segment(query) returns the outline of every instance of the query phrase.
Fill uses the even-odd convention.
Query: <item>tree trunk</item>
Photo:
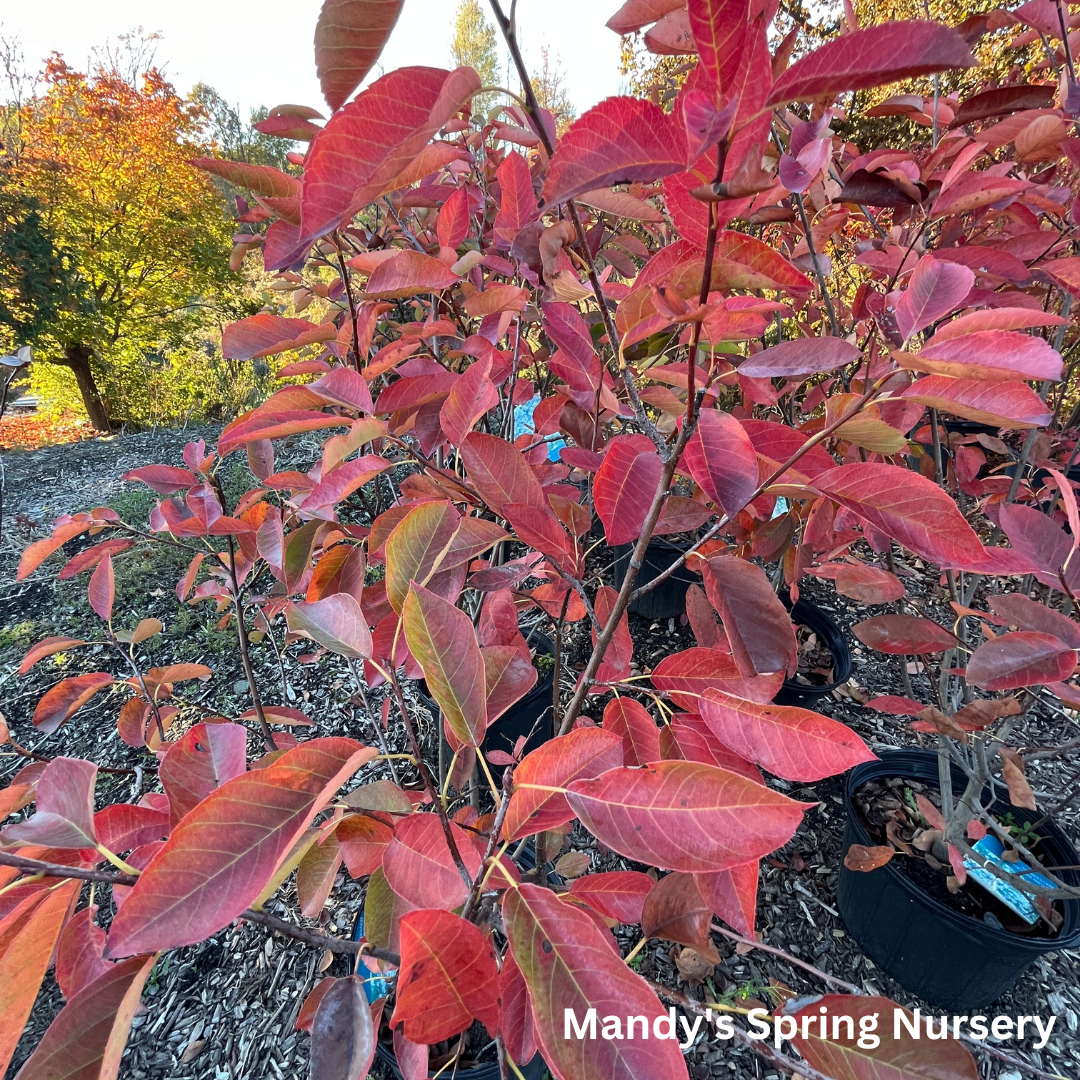
[[[66,345],[63,364],[72,370],[82,397],[85,409],[94,428],[107,433],[111,427],[109,417],[95,380],[90,363],[92,352],[91,347],[81,344]]]

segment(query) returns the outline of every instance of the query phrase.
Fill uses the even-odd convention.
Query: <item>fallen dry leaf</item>
[[[869,847],[853,843],[849,849],[844,860],[845,867],[850,870],[860,872],[870,872],[888,863],[896,853],[893,848],[881,846]]]

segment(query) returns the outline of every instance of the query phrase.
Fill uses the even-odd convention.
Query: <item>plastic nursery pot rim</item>
[[[1080,900],[1067,898],[1061,902],[1066,910],[1062,932],[1055,937],[1015,934],[949,908],[924,890],[891,862],[869,873],[885,873],[907,894],[917,901],[932,908],[941,920],[969,934],[974,930],[990,944],[1000,944],[1014,950],[1030,952],[1033,958],[1047,952],[1075,948],[1080,942]],[[937,752],[922,750],[896,750],[885,753],[878,761],[859,764],[849,774],[844,791],[844,803],[849,825],[858,842],[871,846],[875,843],[864,825],[852,796],[868,780],[882,778],[914,779],[937,787]],[[1074,871],[1065,871],[1058,874],[1067,884],[1080,884],[1080,874]],[[963,785],[964,777],[954,764],[952,771],[954,790]],[[1049,820],[1048,824],[1070,848],[1075,846],[1058,826]],[[849,870],[841,864],[841,874],[859,873]],[[990,808],[1001,806],[996,800]],[[932,769],[933,776],[925,775]]]
[[[820,685],[799,683],[795,678],[785,679],[775,698],[777,704],[797,704],[801,701],[812,700],[824,697],[849,680],[852,670],[852,659],[849,645],[842,629],[825,611],[803,597],[791,606],[788,594],[781,594],[781,599],[789,609],[793,624],[807,626],[822,639],[832,654],[834,663],[834,678],[832,682]]]

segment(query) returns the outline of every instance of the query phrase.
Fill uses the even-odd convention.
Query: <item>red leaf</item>
[[[498,404],[498,393],[490,378],[492,362],[490,354],[485,360],[473,362],[453,387],[440,411],[440,424],[448,439],[455,445],[461,445],[477,421]]]
[[[101,844],[114,853],[121,853],[165,838],[170,830],[170,814],[168,809],[156,809],[150,806],[120,803],[107,806],[93,816],[93,822],[97,837]]]
[[[337,334],[337,329],[332,323],[316,324],[304,319],[292,319],[269,313],[261,313],[230,324],[225,328],[222,337],[222,349],[224,358],[238,360],[250,360],[276,355],[282,352],[299,349],[308,344],[333,340]],[[165,466],[154,466],[156,470]],[[134,470],[141,473],[147,470]]]
[[[1042,399],[1023,381],[1000,381],[992,382],[976,378],[954,378],[942,375],[929,375],[919,379],[901,393],[900,397],[968,420],[1009,428],[1043,427],[1050,423],[1051,413]]]
[[[718,556],[708,560],[703,574],[707,596],[723,621],[728,643],[740,673],[745,677],[777,672],[793,675],[797,661],[797,644],[791,619],[772,587],[765,572],[755,564],[729,556]]]
[[[109,931],[107,951],[111,957],[198,943],[230,923],[258,897],[281,860],[317,814],[332,799],[341,785],[378,751],[344,738],[314,739],[288,751],[265,768],[236,776],[211,793],[181,820],[137,881]]]
[[[313,141],[306,157],[303,183],[301,240],[309,241],[332,231],[379,195],[418,156],[435,133],[480,89],[480,80],[472,68],[460,68],[453,72],[427,67],[406,67],[383,76],[332,117]]]
[[[743,53],[742,44],[746,35],[749,18],[749,5],[747,0],[688,0],[689,22],[703,69],[708,73],[717,92],[728,96]]]
[[[906,342],[916,333],[952,312],[967,296],[976,281],[972,270],[956,263],[939,261],[930,254],[921,258],[910,276],[906,287],[895,307],[895,320],[901,336]]]
[[[971,67],[975,63],[964,40],[955,30],[933,22],[907,21],[888,23],[847,33],[803,57],[777,79],[766,102],[767,106],[798,100],[834,96],[844,91],[866,89],[921,75],[957,68]]]
[[[932,338],[918,354],[896,353],[901,367],[959,378],[974,378],[995,382],[1013,382],[1019,380],[1061,380],[1063,359],[1045,340],[1021,332],[991,330],[976,332],[939,342]]]
[[[683,0],[625,0],[617,13],[608,20],[607,27],[614,32],[621,35],[630,35],[640,30],[647,25],[662,18],[667,14],[684,6]]]
[[[398,974],[397,998],[391,1026],[403,1025],[403,1034],[409,1041],[429,1045],[448,1039],[466,1029],[475,1017],[494,1036],[500,1024],[499,973],[491,943],[475,925],[448,911],[422,910],[404,914],[400,921],[401,963]]]
[[[310,918],[317,918],[325,906],[342,860],[339,841],[336,830],[318,842],[312,843],[298,863],[295,884],[301,915]]]
[[[589,110],[569,128],[562,138],[550,165],[543,195],[543,205],[549,206],[564,202],[593,189],[634,181],[647,183],[685,169],[687,155],[685,130],[680,119],[666,113],[650,101],[631,97],[611,97]]]
[[[636,871],[613,871],[581,877],[572,881],[569,890],[569,894],[586,903],[606,918],[614,919],[626,925],[641,923],[643,906],[646,898],[656,883],[646,874]]]
[[[52,554],[70,540],[91,528],[91,520],[88,515],[85,520],[78,518],[55,527],[50,537],[32,543],[22,552],[17,569],[16,580],[21,582]]]
[[[527,162],[517,151],[511,151],[499,166],[496,176],[500,186],[500,208],[496,216],[493,228],[496,242],[502,247],[511,247],[523,227],[536,219],[539,213],[531,175]]]
[[[469,434],[460,447],[460,453],[467,469],[470,483],[494,512],[504,517],[506,505],[518,503],[531,505],[545,511],[548,507],[539,480],[526,461],[520,449],[494,436],[474,432]]]
[[[143,482],[160,494],[169,494],[190,489],[200,483],[200,479],[191,471],[177,467],[162,465],[151,465],[126,472],[123,476],[123,480]]]
[[[338,841],[342,858],[351,877],[356,878],[368,876],[381,866],[384,852],[393,838],[393,830],[390,825],[376,817],[363,814],[350,814],[343,819],[335,831]]]
[[[427,1045],[416,1044],[406,1040],[399,1029],[393,1032],[393,1047],[398,1067],[401,1072],[403,1080],[428,1080],[429,1074],[429,1049]]]
[[[311,1025],[311,1075],[322,1080],[362,1080],[367,1075],[374,1056],[377,1036],[370,1006],[364,988],[364,980],[357,974],[334,981],[320,1000]]]
[[[101,977],[74,996],[57,1015],[20,1071],[23,1080],[54,1080],[58,1077],[93,1077],[97,1080],[116,1080],[133,1018],[140,1003],[141,991],[158,957],[139,956],[111,965]]]
[[[765,782],[758,767],[730,750],[720,742],[701,716],[695,713],[677,715],[672,722],[670,729],[678,747],[685,759],[715,766],[745,777],[757,783]]]
[[[401,12],[404,0],[365,0],[361,4],[350,0],[324,0],[315,29],[315,59],[321,90],[331,110],[338,110],[360,84],[376,62]]]
[[[943,568],[965,568],[982,553],[982,545],[953,500],[931,480],[905,468],[879,463],[857,463],[839,467],[814,477],[813,487],[867,521],[875,528],[894,539],[915,554]]]
[[[686,595],[686,612],[695,640],[700,647],[710,649],[717,648],[723,651],[729,651],[726,634],[717,619],[716,611],[708,601],[704,590],[695,583],[688,587]]]
[[[740,375],[756,378],[790,377],[834,370],[846,366],[859,358],[861,354],[858,347],[841,338],[831,337],[792,339],[766,349],[741,362],[738,367]]]
[[[915,1021],[905,1009],[906,1024],[896,1020],[895,1039],[893,1030],[884,1032],[873,1049],[858,1045],[864,1018],[892,1018],[899,1006],[885,997],[860,997],[841,995],[825,995],[800,1008],[796,1002],[790,1014],[794,1019],[792,1045],[809,1065],[836,1080],[866,1080],[870,1077],[888,1077],[892,1080],[924,1080],[928,1077],[947,1077],[951,1080],[978,1080],[979,1071],[969,1050],[958,1041],[950,1040],[934,1043],[910,1034],[909,1024],[918,1029],[923,1021]],[[835,1017],[852,1017],[852,1024],[836,1022]],[[821,1017],[823,1012],[833,1018],[827,1026]],[[822,1027],[827,1028],[827,1037],[822,1034]]]
[[[81,882],[69,879],[54,888],[37,892],[26,898],[0,923],[0,943],[6,946],[0,954],[0,1067],[7,1068],[30,1014],[65,920],[78,897]]]
[[[84,550],[72,558],[63,568],[57,576],[59,580],[67,580],[78,575],[86,570],[99,565],[104,559],[123,552],[134,546],[135,541],[131,539],[112,539]]]
[[[489,729],[508,709],[528,693],[538,681],[538,673],[529,656],[515,645],[495,645],[482,647],[480,651],[484,661],[487,720],[489,744],[500,739],[498,729],[493,734]]]
[[[914,616],[891,614],[872,618],[853,625],[852,631],[858,640],[868,647],[880,652],[899,655],[921,655],[942,652],[958,645],[957,638],[931,620]]]
[[[637,540],[654,497],[663,471],[663,465],[654,447],[642,452],[639,436],[616,436],[608,445],[601,465],[594,479],[594,499],[596,510],[603,523],[608,545],[626,544]]]
[[[191,165],[226,180],[231,183],[268,198],[288,199],[298,196],[300,192],[300,182],[295,178],[274,167],[214,158],[199,158],[189,161]]]
[[[834,582],[837,592],[868,605],[889,603],[902,598],[907,594],[903,584],[893,573],[861,563],[843,563],[838,570]]]
[[[17,671],[18,676],[23,676],[37,663],[42,659],[87,643],[82,640],[61,636],[57,636],[44,639],[31,647],[25,655]]]
[[[681,707],[693,712],[698,711],[699,698],[710,687],[717,687],[733,695],[761,702],[771,702],[786,677],[782,670],[769,675],[743,678],[731,654],[718,649],[692,648],[662,658],[652,672],[651,681],[656,689],[670,693],[674,702]]]
[[[297,409],[281,413],[253,411],[226,426],[218,442],[218,452],[223,457],[233,450],[247,443],[284,437],[309,431],[335,427],[349,427],[351,422],[348,417],[312,410]]]
[[[107,555],[98,565],[92,574],[88,586],[88,597],[90,605],[99,616],[106,622],[111,622],[112,609],[115,597],[115,589],[114,576],[111,557]]]
[[[436,225],[437,236],[442,247],[452,250],[457,249],[466,238],[470,226],[469,207],[469,194],[467,188],[462,186],[455,189],[443,204],[439,212]]]
[[[336,654],[356,659],[370,658],[373,654],[371,633],[359,603],[351,593],[336,593],[314,602],[289,604],[285,611],[290,632],[311,639]]]
[[[439,705],[444,719],[459,742],[475,747],[480,746],[487,724],[485,666],[471,621],[465,613],[434,593],[413,583],[406,598],[403,611],[403,628],[410,651],[423,668],[429,691]]]
[[[62,680],[43,695],[36,706],[33,718],[34,725],[46,734],[52,734],[77,710],[105,686],[110,685],[114,680],[112,675],[98,672],[86,674]]]
[[[623,762],[623,745],[620,737],[598,728],[582,728],[552,739],[526,756],[516,770],[514,778],[514,792],[505,820],[505,834],[511,840],[552,829],[573,819],[575,815],[562,792],[550,789],[564,788],[575,779],[595,777]]]
[[[519,1065],[526,1065],[536,1055],[536,1041],[530,997],[523,977],[511,950],[508,948],[504,956],[499,985],[502,1008],[500,1031],[508,1054]]]
[[[759,764],[767,771],[790,781],[811,782],[843,772],[857,764],[876,759],[863,740],[848,727],[819,713],[793,706],[763,705],[728,696],[717,690],[709,690],[701,701],[701,717],[720,742],[740,757]]]
[[[394,838],[384,853],[383,870],[394,893],[416,908],[435,908],[450,910],[464,904],[470,891],[453,860],[440,820],[434,813],[416,813],[398,821],[394,829]],[[451,831],[462,859],[473,880],[480,871],[481,858],[465,831],[451,822]]]
[[[628,697],[620,697],[609,702],[604,711],[603,728],[619,735],[623,744],[623,764],[627,766],[641,766],[661,759],[658,727],[652,717],[640,703]]]
[[[925,708],[922,704],[904,696],[890,695],[876,697],[865,703],[866,707],[874,710],[892,715],[907,716],[914,716],[918,714]]]
[[[987,601],[992,610],[1020,629],[1048,634],[1060,638],[1070,649],[1080,649],[1080,624],[1062,613],[1035,601],[1020,593],[1010,593],[988,596]]]
[[[1076,667],[1077,657],[1075,651],[1057,637],[1049,634],[1026,631],[1019,631],[1002,635],[979,646],[969,659],[966,671],[967,680],[972,684],[991,691],[1001,691],[1047,683],[1062,682],[1071,676]]]
[[[739,422],[731,414],[707,408],[699,414],[696,428],[689,440],[679,467],[699,485],[710,500],[730,518],[735,516],[749,501],[758,484],[757,456],[749,437]]]
[[[756,860],[718,872],[694,875],[698,888],[702,896],[713,912],[738,932],[750,939],[754,938],[757,893],[759,876],[759,866]]]
[[[113,966],[102,958],[105,941],[105,931],[94,921],[99,907],[95,904],[81,910],[67,922],[57,944],[55,967],[56,980],[65,998],[69,1000],[99,977],[111,970]]]
[[[564,903],[548,889],[526,884],[508,891],[503,902],[503,918],[509,942],[531,995],[537,1038],[542,1055],[554,1074],[564,1080],[583,1080],[587,1077],[608,1077],[620,1080],[681,1080],[687,1073],[676,1039],[577,1039],[565,1037],[566,1010],[572,1010],[580,1023],[594,1007],[598,1015],[643,1016],[650,1030],[656,1017],[665,1015],[658,999],[642,978],[628,968],[610,946],[586,910]]]
[[[694,873],[726,869],[762,856],[788,842],[801,820],[804,806],[744,777],[707,765],[684,761],[662,761],[641,769],[614,768],[592,780],[575,780],[568,785],[567,801],[585,826],[599,840],[622,855],[661,868]]]
[[[174,829],[181,818],[219,787],[247,770],[247,729],[237,724],[197,724],[184,734],[183,738],[168,748],[158,773],[166,793]]]
[[[460,280],[445,264],[430,256],[413,250],[404,250],[399,254],[379,264],[369,277],[365,292],[367,299],[376,300],[402,299],[421,293],[438,292],[458,284]]]
[[[720,963],[720,958],[709,937],[712,914],[711,910],[699,891],[694,875],[676,872],[663,877],[650,892],[644,902],[641,923],[643,935],[649,938],[661,938],[688,946],[698,951],[711,963]]]

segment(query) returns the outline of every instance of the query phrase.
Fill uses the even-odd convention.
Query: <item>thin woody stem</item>
[[[541,117],[541,109],[518,43],[513,17],[507,18],[498,0],[490,0],[494,16],[510,52],[525,95],[525,109],[532,121],[536,134],[540,139],[549,157],[554,155],[555,147]],[[574,228],[581,256],[585,265],[609,342],[615,356],[620,356],[620,339],[605,298],[592,255],[576,204],[573,200],[567,200],[566,208]],[[623,383],[634,411],[636,421],[657,447],[663,457],[668,452],[666,441],[649,418],[642,403],[631,372],[621,364]]]
[[[398,708],[401,713],[415,761],[422,780],[440,820],[450,853],[463,880],[471,891],[473,885],[473,881],[463,861],[454,836],[437,786],[423,758],[416,733],[404,698],[396,671],[389,664],[387,671]]]
[[[365,953],[395,965],[400,965],[400,956],[393,952],[368,945],[327,936],[260,911],[248,909],[237,918],[265,926],[302,942],[339,953]],[[12,853],[0,852],[0,865],[11,866],[33,875],[88,881],[101,884],[132,886],[139,880],[135,875],[51,863],[27,858]]]

